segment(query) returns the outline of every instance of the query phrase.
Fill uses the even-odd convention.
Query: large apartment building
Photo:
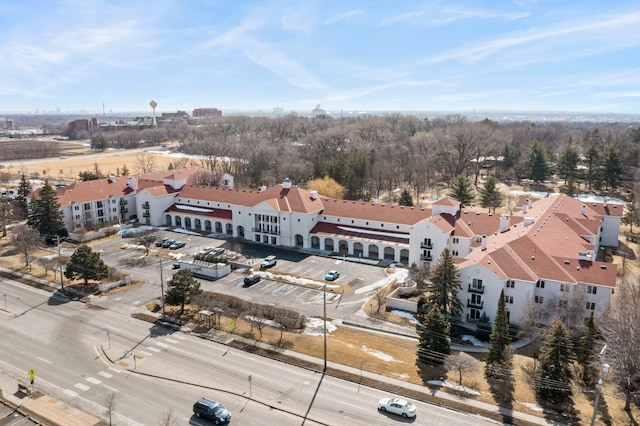
[[[443,250],[447,247],[457,259],[464,291],[459,296],[465,307],[465,320],[475,322],[484,314],[493,320],[499,296],[503,288],[512,323],[520,323],[532,304],[539,308],[541,322],[547,321],[549,312],[566,307],[577,300],[584,304],[583,315],[602,311],[614,290],[616,282],[616,265],[595,260],[602,246],[617,246],[623,205],[602,203],[586,203],[564,195],[523,199],[510,216],[482,213],[461,206],[456,200],[446,197],[434,202],[429,209],[377,203],[332,199],[294,185],[287,179],[277,186],[255,190],[233,189],[233,176],[223,175],[219,187],[196,185],[190,183],[197,170],[187,169],[77,183],[57,190],[67,229],[71,232],[89,221],[93,224],[135,218],[147,225],[188,229],[208,235],[240,238],[263,244],[356,258],[430,266],[437,262]]]

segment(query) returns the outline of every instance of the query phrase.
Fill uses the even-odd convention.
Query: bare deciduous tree
[[[117,394],[114,392],[110,392],[112,393],[107,394],[105,401],[105,409],[107,413],[107,415],[109,419],[109,425],[112,425],[112,419],[117,403]]]
[[[14,245],[24,255],[26,266],[30,266],[30,254],[44,241],[37,231],[25,225],[18,225],[12,229]]]
[[[141,152],[136,155],[137,170],[138,168],[139,173],[152,173],[154,166],[154,157],[149,153],[145,152]]]
[[[468,355],[463,352],[459,352],[448,355],[445,359],[444,367],[448,370],[452,370],[458,373],[459,379],[457,384],[462,385],[463,375],[467,373],[475,371],[478,367],[480,363],[474,358]]]
[[[625,396],[625,410],[630,411],[632,399],[640,394],[640,351],[638,351],[638,342],[640,342],[640,298],[640,282],[634,282],[625,279],[621,282],[612,298],[609,313],[606,317],[606,321],[603,332],[604,341],[607,345],[606,354],[606,362],[611,365],[613,379]]]

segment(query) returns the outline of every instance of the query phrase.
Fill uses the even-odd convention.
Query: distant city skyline
[[[25,113],[84,113],[88,115],[142,111],[151,115],[150,100],[157,101],[157,113],[213,107],[228,113],[247,111],[309,113],[317,104],[334,115],[340,111],[382,112],[443,111],[466,113],[509,111],[639,115],[640,109],[640,3],[633,1],[500,1],[404,2],[355,0],[351,2],[312,0],[307,2],[281,1],[217,2],[204,1],[177,2],[80,1],[0,0],[0,114]]]

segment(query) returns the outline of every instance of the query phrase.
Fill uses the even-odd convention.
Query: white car
[[[379,401],[378,408],[379,411],[392,413],[407,418],[411,417],[415,417],[417,409],[415,405],[408,401],[404,399],[395,397],[396,398],[384,398]]]

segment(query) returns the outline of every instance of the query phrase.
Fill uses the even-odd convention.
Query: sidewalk
[[[17,411],[25,416],[45,425],[58,426],[89,426],[105,424],[98,418],[90,414],[69,405],[63,402],[44,394],[36,389],[34,393],[26,395],[17,392],[19,380],[0,370],[0,399],[7,402],[10,406],[17,408]]]

